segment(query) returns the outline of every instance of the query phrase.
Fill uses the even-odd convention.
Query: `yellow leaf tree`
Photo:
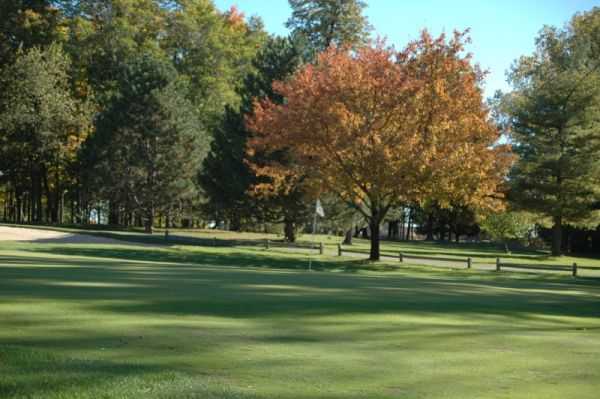
[[[315,65],[307,65],[287,81],[274,83],[274,90],[286,99],[282,105],[266,100],[256,102],[253,115],[246,122],[254,135],[249,144],[248,153],[286,154],[284,163],[278,155],[255,171],[267,177],[274,188],[297,178],[309,183],[319,191],[332,192],[362,213],[369,223],[371,232],[370,260],[378,260],[380,256],[379,227],[389,209],[410,202],[436,201],[443,206],[457,203],[478,207],[497,208],[502,206],[502,196],[499,191],[511,162],[510,147],[498,145],[499,133],[490,119],[482,98],[481,85],[484,75],[464,52],[466,33],[456,33],[448,40],[444,35],[434,39],[425,30],[419,39],[399,52],[380,43],[353,51],[333,47],[322,53]]]

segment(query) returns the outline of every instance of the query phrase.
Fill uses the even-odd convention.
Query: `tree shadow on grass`
[[[73,392],[86,392],[86,397],[101,396],[139,397],[155,376],[160,381],[171,378],[173,385],[187,386],[187,379],[163,374],[167,364],[176,370],[188,371],[168,346],[173,345],[182,353],[200,349],[203,356],[223,348],[266,344],[301,345],[352,345],[357,342],[373,351],[397,350],[390,344],[419,350],[444,349],[451,340],[473,339],[495,335],[577,333],[584,327],[588,334],[596,334],[600,325],[598,318],[600,287],[597,280],[573,280],[548,276],[501,275],[398,267],[391,273],[358,274],[362,260],[352,264],[357,268],[346,273],[307,273],[305,259],[252,250],[226,253],[124,248],[53,247],[48,249],[32,248],[36,256],[1,256],[0,261],[0,302],[17,304],[32,301],[78,307],[85,314],[98,315],[98,322],[123,324],[123,336],[134,334],[140,320],[148,320],[148,342],[121,347],[123,337],[105,335],[75,317],[62,317],[63,308],[53,308],[47,313],[7,312],[2,319],[5,328],[32,330],[32,322],[44,327],[44,333],[6,338],[1,342],[12,347],[53,348],[54,352],[62,350],[85,351],[100,345],[111,351],[111,357],[124,359],[131,353],[142,358],[151,351],[156,358],[139,365],[100,360],[95,361],[50,359],[19,360],[21,355],[9,355],[10,369],[0,367],[5,382],[0,382],[0,396],[46,397],[45,393],[56,392],[67,398]],[[270,371],[284,366],[270,361],[290,361],[290,359],[259,359],[257,368]],[[324,270],[341,270],[345,262],[321,261]],[[349,381],[368,377],[352,375],[353,370],[342,376]],[[245,394],[235,393],[215,397],[245,398]],[[67,256],[44,258],[44,252]],[[449,316],[464,323],[446,323]],[[372,320],[376,315],[393,317]],[[203,316],[220,318],[209,322]],[[238,357],[224,360],[239,363]],[[285,365],[293,368],[301,363],[292,363]],[[398,333],[399,341],[389,338]]]
[[[509,260],[529,262],[542,262],[555,260],[548,251],[524,248],[515,249],[510,253],[505,253],[504,248],[492,243],[455,243],[432,241],[394,241],[384,240],[382,243],[381,254],[391,258],[397,258],[400,251],[405,255],[409,255],[431,257],[447,257],[454,258],[459,261],[464,260],[468,257],[473,258],[476,263],[494,264],[497,256],[504,260]],[[346,246],[347,250],[359,251],[368,256],[368,249],[363,245],[368,245],[368,242],[362,241],[363,246],[356,247]],[[590,259],[590,256],[581,256],[581,258]],[[598,266],[600,269],[600,258],[598,258]],[[576,255],[570,255],[573,257],[579,257]]]
[[[46,253],[86,258],[96,258],[118,262],[137,262],[185,264],[251,268],[304,270],[308,270],[308,256],[311,255],[311,268],[315,271],[337,271],[349,273],[355,273],[363,271],[392,272],[406,269],[405,265],[395,263],[393,258],[387,258],[382,262],[372,262],[365,258],[355,259],[323,258],[307,252],[293,252],[252,248],[240,249],[214,249],[190,251],[176,248],[166,249],[148,247],[144,248],[109,247],[67,246],[51,246],[53,247],[29,248],[29,252]],[[423,273],[448,274],[454,275],[459,271],[442,268],[432,270],[426,267],[421,269]],[[586,281],[595,281],[594,277],[584,277],[576,281],[580,283]],[[531,278],[535,278],[540,275],[530,274]],[[0,265],[3,260],[0,255]]]
[[[150,362],[139,352],[138,363],[92,359],[79,359],[56,356],[57,350],[49,351],[10,345],[0,346],[0,369],[2,373],[0,380],[0,398],[7,398],[90,398],[174,398],[178,397],[193,398],[209,398],[238,399],[253,398],[257,396],[244,393],[223,379],[205,373],[201,374],[197,372],[190,374],[181,370]],[[72,349],[69,342],[65,342],[66,346]],[[95,338],[91,338],[89,343],[93,343]],[[34,343],[38,347],[44,343]]]
[[[207,265],[229,267],[247,267],[258,268],[304,270],[308,269],[308,257],[303,257],[309,253],[284,253],[270,252],[260,249],[248,249],[244,251],[231,249],[218,253],[202,251],[178,251],[177,249],[163,250],[152,248],[137,249],[116,247],[107,248],[66,246],[38,249],[31,249],[27,251],[79,257],[96,258],[141,262]],[[371,271],[391,271],[398,270],[398,267],[384,263],[371,262],[365,259],[345,260],[323,260],[313,256],[311,263],[311,268],[316,271],[323,271],[332,270],[348,272]],[[3,259],[0,255],[0,265]],[[62,261],[56,261],[58,265]]]
[[[46,352],[10,345],[12,346],[0,346],[0,357],[2,361],[2,378],[0,378],[0,397],[4,398],[17,397],[42,397],[51,395],[68,397],[70,391],[73,395],[80,391],[90,390],[99,385],[108,384],[111,380],[149,373],[158,373],[160,368],[144,365],[138,365],[99,360],[88,360],[60,358]]]
[[[318,262],[313,266],[319,270],[349,270],[351,274],[306,272],[306,262],[292,257],[275,257],[262,253],[251,252],[222,254],[207,252],[181,254],[149,249],[143,250],[123,248],[93,248],[55,247],[50,252],[81,257],[77,259],[51,260],[60,264],[58,268],[39,267],[43,259],[31,257],[29,267],[23,267],[24,257],[14,257],[15,264],[6,256],[2,258],[3,288],[0,295],[9,298],[27,297],[32,298],[72,299],[100,310],[121,313],[151,313],[181,315],[199,315],[242,318],[269,316],[400,313],[420,315],[446,313],[457,314],[491,314],[526,318],[532,315],[598,317],[599,280],[573,280],[548,276],[502,275],[410,268],[394,269],[397,273],[378,276],[355,274],[356,270],[363,270],[361,263]],[[258,273],[244,268],[269,268],[274,273]],[[97,299],[114,299],[111,303],[94,304]],[[119,303],[120,299],[133,300],[126,303]],[[127,261],[121,263],[114,261],[121,258]]]

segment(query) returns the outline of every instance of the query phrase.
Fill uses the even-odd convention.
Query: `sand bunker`
[[[74,244],[111,244],[124,245],[128,242],[85,234],[77,234],[57,231],[15,227],[0,226],[0,241],[19,241],[24,242],[47,243]]]

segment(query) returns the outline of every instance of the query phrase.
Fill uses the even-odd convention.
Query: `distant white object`
[[[320,199],[317,199],[316,203],[316,207],[315,211],[317,215],[323,218],[325,215],[324,210],[320,201]]]
[[[89,219],[89,223],[94,224],[99,224],[99,215],[97,210],[96,209],[92,209],[90,212]]]

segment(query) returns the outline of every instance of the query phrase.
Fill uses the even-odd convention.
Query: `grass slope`
[[[306,273],[306,256],[251,248],[158,248],[96,245],[0,244],[0,398],[270,398],[596,398],[600,387],[600,282],[592,279],[573,280],[565,277],[483,273],[399,267],[396,263],[371,264],[325,257],[315,265],[321,271]]]
[[[600,257],[570,256],[552,257],[548,251],[542,250],[516,249],[507,255],[502,246],[492,243],[469,243],[413,241],[384,241],[380,242],[382,254],[397,257],[399,252],[409,255],[460,259],[461,262],[468,257],[472,258],[474,264],[494,264],[497,257],[501,258],[503,263],[511,263],[537,265],[558,265],[569,266],[576,263],[580,266],[600,269]],[[138,230],[109,230],[107,226],[95,226],[91,225],[86,228],[70,226],[66,227],[46,226],[27,226],[22,227],[48,229],[76,233],[90,234],[144,244],[202,246],[211,246],[215,243],[219,246],[240,245],[253,246],[257,248],[263,248],[266,239],[282,241],[282,237],[274,234],[239,232],[233,232],[220,230],[176,229],[171,230],[170,241],[165,242],[163,229],[156,229],[155,235],[147,235]],[[329,254],[336,254],[338,244],[342,241],[342,237],[327,235],[305,235],[299,237],[298,243],[302,245],[310,245],[322,242]],[[367,258],[370,245],[369,240],[354,238],[352,246],[345,246],[347,249],[364,252]]]

